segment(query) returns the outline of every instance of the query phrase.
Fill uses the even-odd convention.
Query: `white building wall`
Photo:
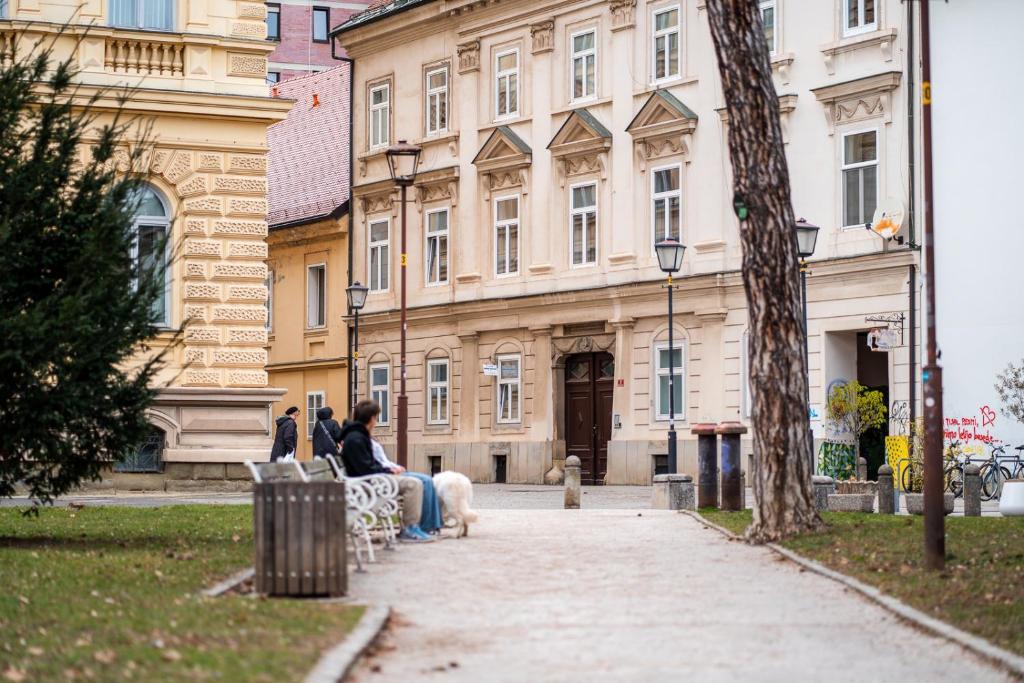
[[[1020,300],[1024,276],[1024,216],[1019,209],[1024,141],[1019,132],[1019,113],[1024,107],[1024,93],[1019,86],[1021,57],[1018,27],[1024,23],[1024,4],[1016,0],[988,0],[981,2],[932,3],[932,55],[937,338],[944,370],[944,410],[948,440],[954,432],[975,451],[989,453],[984,444],[989,437],[1017,445],[1024,444],[1024,425],[1002,414],[994,386],[996,375],[1010,362],[1024,362],[1024,301]]]

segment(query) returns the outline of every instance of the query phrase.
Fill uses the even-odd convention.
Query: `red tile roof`
[[[268,222],[271,228],[300,221],[310,221],[325,217],[343,205],[349,199],[349,66],[344,65],[319,73],[287,80],[273,86],[280,98],[295,99],[295,104],[285,120],[268,128],[269,163],[268,178],[269,201]]]

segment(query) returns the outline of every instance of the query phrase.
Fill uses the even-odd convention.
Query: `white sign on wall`
[[[483,363],[483,372],[484,376],[491,376],[498,377],[498,368],[496,364]]]

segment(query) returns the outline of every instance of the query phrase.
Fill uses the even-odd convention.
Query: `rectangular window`
[[[136,28],[169,31],[174,30],[174,0],[110,0],[110,13],[109,22],[111,26],[126,28]]]
[[[267,313],[265,326],[268,331],[273,330],[273,304],[274,282],[274,272],[272,271],[268,271],[268,275],[265,281],[265,285],[267,288],[267,298],[266,305]]]
[[[654,169],[652,173],[652,203],[653,237],[655,243],[668,239],[681,241],[681,165],[675,165],[668,167]]]
[[[320,328],[325,326],[326,322],[326,264],[321,264],[307,266],[307,328]]]
[[[281,39],[280,32],[280,4],[276,3],[267,3],[267,16],[266,20],[267,30],[267,40],[278,41]]]
[[[519,355],[505,355],[497,357],[498,371],[498,404],[497,423],[521,423],[521,363]]]
[[[313,434],[314,429],[316,422],[316,411],[325,406],[325,394],[321,391],[307,393],[306,415],[307,439],[311,439]]]
[[[586,265],[596,264],[597,235],[597,183],[590,183],[571,187],[570,225],[571,239],[571,262],[573,266]]]
[[[871,31],[877,28],[875,0],[843,0],[843,18],[844,35],[854,35]]]
[[[843,135],[843,146],[842,181],[843,187],[843,227],[860,227],[871,221],[877,205],[878,181],[878,159],[877,130]]]
[[[449,366],[448,359],[440,359],[438,360],[428,360],[427,366],[428,378],[428,414],[427,418],[429,424],[448,424],[449,420]]]
[[[680,46],[681,35],[680,26],[681,7],[677,5],[653,12],[652,31],[652,71],[655,81],[679,77],[681,71]]]
[[[313,42],[322,43],[328,42],[329,24],[329,8],[314,7],[312,18],[312,38]]]
[[[389,240],[390,219],[371,222],[368,229],[369,263],[368,285],[371,292],[381,292],[389,290],[389,271],[390,267]]]
[[[155,297],[151,309],[153,325],[164,326],[169,325],[169,309],[168,263],[167,256],[169,227],[165,224],[148,224],[144,219],[136,222],[135,233],[135,247],[139,276],[163,286],[162,292]]]
[[[749,343],[750,339],[748,331],[745,331],[741,338],[741,374],[742,408],[744,417],[749,419],[752,415],[752,411],[753,397],[750,372]]]
[[[519,196],[496,198],[495,203],[495,276],[506,276],[518,274],[519,269],[518,265],[519,248]]]
[[[268,71],[267,76],[267,82],[270,86],[277,83],[280,82],[280,72]]]
[[[0,18],[7,18],[8,6],[8,0],[0,0]]]
[[[776,28],[777,12],[776,0],[761,0],[759,7],[764,33],[769,52],[773,56],[778,49]]]
[[[389,424],[390,410],[390,384],[389,380],[390,372],[390,366],[384,362],[377,364],[371,364],[368,368],[370,398],[380,406],[381,412],[378,418],[378,424],[383,425]]]
[[[670,394],[673,398],[674,410],[674,416],[678,417],[684,414],[683,398],[684,394],[683,350],[681,342],[676,342],[670,355],[668,343],[659,344],[655,346],[655,356],[656,382],[655,386],[656,420],[670,420]]]
[[[596,33],[595,29],[571,35],[572,49],[572,63],[571,67],[572,95],[573,100],[590,98],[596,96],[596,62],[597,56]]]
[[[389,145],[390,103],[390,84],[383,84],[370,89],[369,105],[370,133],[370,148],[376,148],[383,147]]]
[[[429,136],[448,131],[448,67],[444,67],[426,72],[426,131]]]
[[[496,86],[496,118],[505,118],[517,115],[519,111],[519,52],[517,48],[497,54],[495,62]]]
[[[449,220],[449,208],[426,212],[426,285],[446,284],[448,280]]]

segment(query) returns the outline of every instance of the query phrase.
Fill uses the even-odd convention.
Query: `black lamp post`
[[[401,139],[397,144],[390,147],[386,153],[391,178],[400,189],[401,213],[401,234],[400,261],[401,289],[400,302],[401,310],[400,333],[400,391],[398,399],[398,437],[397,450],[398,464],[403,467],[408,466],[408,398],[406,394],[406,381],[407,377],[406,362],[407,312],[406,298],[407,286],[407,229],[406,220],[407,188],[413,184],[418,165],[421,148]]]
[[[674,474],[678,473],[677,462],[677,439],[674,424],[675,411],[674,390],[674,337],[673,314],[673,274],[679,271],[682,265],[685,246],[676,240],[670,239],[656,243],[655,248],[660,268],[668,277],[668,319],[669,341],[669,418],[670,422],[668,436],[668,474]]]
[[[364,307],[368,292],[368,287],[356,281],[346,289],[348,304],[354,315],[354,342],[353,363],[351,383],[351,390],[352,396],[351,403],[353,407],[358,399],[359,350],[359,324],[358,319],[359,311]]]
[[[805,367],[806,377],[805,410],[810,412],[809,371],[809,338],[807,292],[807,275],[808,271],[806,259],[812,256],[815,250],[819,227],[808,222],[804,218],[800,218],[795,225],[797,241],[797,251],[800,258],[799,265],[800,269],[803,319]],[[813,429],[809,429],[810,452],[810,459],[812,466],[814,460]]]

